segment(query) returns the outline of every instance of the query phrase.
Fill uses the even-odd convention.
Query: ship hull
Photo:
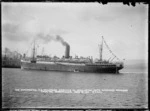
[[[20,60],[2,60],[2,67],[5,68],[20,68],[21,67],[21,63]]]
[[[74,72],[88,72],[103,73],[119,73],[119,70],[123,68],[120,65],[119,67],[115,65],[85,65],[87,64],[83,65],[84,64],[80,65],[81,64],[77,65],[64,64],[54,63],[49,64],[41,63],[36,63],[22,62],[21,65],[21,69],[36,70],[52,71],[59,71]]]

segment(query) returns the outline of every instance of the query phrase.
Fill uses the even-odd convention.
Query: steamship
[[[35,43],[34,41],[33,51],[32,49],[33,55],[31,59],[26,59],[25,55],[21,61],[21,69],[36,70],[54,71],[58,71],[75,72],[87,72],[104,73],[119,73],[119,69],[120,71],[123,67],[123,62],[112,62],[113,59],[117,57],[115,56],[109,60],[103,60],[102,58],[103,46],[103,42],[106,43],[104,40],[103,36],[102,39],[102,44],[101,42],[99,50],[100,54],[100,59],[96,60],[98,61],[93,61],[93,59],[92,57],[84,58],[78,58],[77,56],[74,58],[73,59],[71,55],[70,57],[70,47],[67,43],[65,46],[66,46],[65,54],[66,55],[61,58],[55,57],[52,58],[47,56],[43,57],[44,56],[36,56],[35,53]]]

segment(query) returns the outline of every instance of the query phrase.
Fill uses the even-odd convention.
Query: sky
[[[58,41],[50,39],[52,37],[56,37],[58,34],[64,41],[70,45],[70,56],[74,56],[76,55],[86,57],[91,56],[94,58],[99,58],[99,44],[101,44],[102,36],[113,53],[121,60],[126,59],[147,59],[148,55],[148,5],[140,3],[135,6],[136,7],[131,6],[123,5],[123,3],[108,3],[107,5],[103,5],[95,2],[91,3],[2,3],[2,50],[6,47],[13,51],[17,51],[21,53],[21,54],[25,53],[30,56],[31,54],[31,49],[33,41],[36,38],[37,55],[43,54],[46,54],[51,56],[55,56],[62,57],[65,52],[65,46]],[[103,43],[103,59],[108,59],[113,57],[112,55]],[[42,40],[38,38],[46,39],[47,40]]]

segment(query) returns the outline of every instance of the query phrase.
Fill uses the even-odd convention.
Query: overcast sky
[[[29,56],[31,51],[29,50],[33,39],[39,36],[47,36],[45,35],[53,36],[58,35],[62,37],[70,46],[70,55],[73,56],[77,55],[86,57],[88,56],[92,56],[95,58],[99,58],[99,50],[98,46],[101,42],[101,36],[103,36],[108,45],[115,55],[122,60],[123,59],[147,59],[148,51],[148,5],[142,4],[138,4],[134,7],[125,5],[122,3],[108,3],[107,5],[103,5],[98,3],[2,3],[2,48],[8,47],[12,51],[16,50],[22,54],[28,51]],[[37,51],[38,55],[44,53],[52,56],[56,55],[60,57],[64,55],[65,51],[65,47],[61,43],[54,41],[44,42],[38,41],[39,46]],[[107,59],[112,56],[108,52],[108,51],[104,45],[103,58]],[[43,47],[45,49],[42,51]]]

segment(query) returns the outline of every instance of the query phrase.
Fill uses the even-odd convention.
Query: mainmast
[[[35,42],[34,40],[33,52],[33,61],[35,58]]]
[[[36,63],[35,52],[35,42],[34,40],[33,52],[33,56],[31,61],[32,63]]]
[[[44,56],[44,46],[42,49],[41,55]]]
[[[100,46],[100,61],[102,61],[102,57],[103,45],[103,35],[102,37],[102,42]]]

